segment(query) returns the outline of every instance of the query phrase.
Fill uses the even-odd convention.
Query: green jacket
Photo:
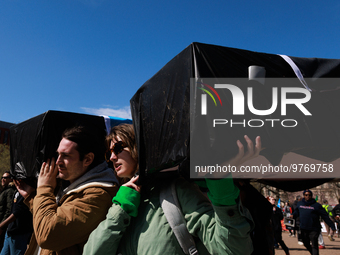
[[[91,234],[88,241],[85,246],[83,254],[89,255],[92,254],[136,254],[140,255],[161,254],[184,254],[165,217],[159,201],[159,190],[154,189],[148,200],[141,201],[138,211],[137,217],[132,217],[123,210],[121,206],[115,204],[110,208],[106,218]],[[176,184],[178,199],[185,217],[190,234],[194,236],[199,254],[223,254],[244,255],[251,254],[253,249],[250,235],[253,225],[252,219],[248,210],[242,206],[239,202],[235,205],[227,206],[212,206],[209,200],[203,195],[195,184],[189,183],[183,179],[178,179]]]

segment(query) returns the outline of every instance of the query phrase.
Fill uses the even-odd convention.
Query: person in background
[[[297,233],[298,244],[301,245],[303,245],[301,234],[300,225],[300,218],[298,215],[295,219],[295,222],[294,233]],[[303,199],[302,198],[299,194],[294,201],[292,207],[292,212],[293,214],[295,210],[296,210],[298,202],[299,202]]]
[[[17,190],[14,195],[13,200],[11,212],[10,216],[0,224],[0,232],[7,228],[3,247],[1,251],[0,255],[10,255],[14,254],[19,255],[23,255],[27,249],[27,245],[29,241],[33,231],[32,220],[32,215],[29,210],[29,209],[24,203],[24,199]]]
[[[290,217],[291,213],[292,215],[292,210],[291,206],[290,206],[288,201],[286,201],[285,204],[284,208],[283,206],[283,211],[284,217]],[[291,236],[295,237],[295,229],[294,227],[286,226],[286,228],[287,228],[289,232],[289,236]]]
[[[105,157],[106,146],[105,145],[105,130],[102,135],[82,126],[77,126],[64,131],[57,150],[58,156],[57,160],[48,160],[42,164],[39,176],[35,196],[35,189],[22,182],[15,181],[18,190],[25,199],[25,202],[33,212],[33,219],[34,235],[31,240],[26,255],[34,254],[37,248],[39,254],[76,255],[82,254],[83,248],[90,234],[104,218],[111,205],[111,200],[118,190],[118,182],[112,169],[108,167]],[[57,175],[66,185],[58,190],[57,187]]]
[[[284,216],[285,216],[289,217],[292,212],[291,206],[290,206],[288,201],[286,201],[284,206],[283,208],[283,212]]]
[[[323,203],[322,207],[323,207],[328,214],[330,219],[334,224],[334,220],[332,216],[333,216],[332,214],[332,210],[333,208],[329,205],[327,200],[324,200]],[[334,234],[332,230],[326,222],[324,222],[327,232],[328,237],[330,241],[335,241],[335,239],[333,237]]]
[[[283,220],[283,214],[281,210],[281,209],[276,206],[276,199],[270,196],[266,199],[272,204],[273,208],[272,220],[272,224],[274,235],[275,242],[280,244],[281,247],[284,251],[286,255],[290,255],[289,250],[288,248],[282,239],[282,231],[281,220]]]
[[[11,211],[13,200],[14,194],[16,190],[13,181],[13,179],[9,171],[5,171],[1,179],[1,184],[3,189],[0,195],[0,223],[1,223],[9,217],[11,213]],[[0,236],[0,251],[2,249],[5,237],[6,229],[6,227],[3,228],[5,229],[1,229],[2,233]]]
[[[318,238],[319,249],[325,249],[326,248],[325,245],[323,238],[322,232],[321,230]]]
[[[338,237],[340,237],[339,227],[340,219],[340,200],[339,198],[338,203],[332,210],[332,216],[335,222],[335,223],[337,226]]]
[[[313,195],[312,191],[308,190],[304,190],[303,193],[304,198],[299,202],[298,201],[297,207],[293,213],[292,217],[296,218],[296,217],[300,216],[300,226],[303,243],[309,252],[313,255],[318,255],[319,251],[318,238],[321,232],[320,217],[330,226],[332,230],[336,230],[335,229],[334,223],[330,220],[328,215],[324,208],[318,203],[313,199]]]
[[[160,203],[160,190],[162,186],[171,181],[169,179],[153,183],[153,187],[139,186],[137,182],[138,177],[134,176],[138,168],[138,158],[134,130],[132,125],[121,125],[113,128],[108,137],[111,153],[111,159],[118,177],[128,177],[129,181],[122,185],[113,200],[113,204],[108,213],[106,218],[91,234],[82,254],[90,255],[115,254],[184,254],[165,216]],[[240,202],[238,189],[231,178],[214,180],[209,179],[205,180],[209,189],[208,195],[212,203],[206,198],[195,184],[187,181],[183,178],[175,177],[177,196],[189,233],[195,237],[197,250],[201,254],[252,254],[252,242],[249,234],[253,228],[253,222],[248,210]],[[236,165],[259,154],[261,148],[260,137],[257,138],[255,147],[249,138],[245,136],[249,150],[245,154],[242,143],[238,140],[239,153],[230,163]]]

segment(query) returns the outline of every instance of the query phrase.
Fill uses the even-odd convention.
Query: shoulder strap
[[[162,207],[165,216],[177,239],[179,243],[185,254],[198,255],[198,252],[196,248],[195,243],[193,238],[189,232],[186,226],[186,222],[182,213],[180,207],[177,197],[176,187],[175,180],[170,183],[162,187],[160,194],[160,203]]]

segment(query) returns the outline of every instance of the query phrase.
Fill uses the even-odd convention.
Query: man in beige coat
[[[108,210],[112,203],[111,201],[118,188],[118,182],[114,174],[112,169],[108,168],[107,164],[104,159],[105,151],[105,140],[99,142],[97,137],[82,127],[75,127],[64,132],[61,141],[57,150],[59,156],[56,161],[53,159],[43,163],[40,172],[36,192],[35,189],[23,182],[16,181],[17,189],[25,199],[25,202],[31,210],[33,215],[33,220],[34,234],[29,245],[29,247],[25,254],[39,254],[43,255],[50,254],[65,254],[69,255],[78,254],[82,254],[83,247],[87,240],[90,234],[105,217]],[[69,185],[60,189],[58,193],[56,192],[57,182],[57,174],[60,179],[68,181]]]

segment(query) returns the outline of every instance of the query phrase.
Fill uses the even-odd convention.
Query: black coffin
[[[37,176],[40,170],[41,164],[48,159],[57,156],[56,151],[60,142],[63,131],[68,128],[78,125],[86,126],[94,132],[98,134],[98,139],[105,139],[106,131],[105,123],[103,117],[90,115],[67,112],[55,111],[48,111],[42,114],[15,125],[11,127],[10,132],[11,139],[10,146],[11,171],[14,176],[19,179],[30,179],[34,180]],[[18,168],[18,164],[23,166]]]
[[[202,148],[202,157],[218,157],[218,155],[208,155],[206,148],[213,147],[212,138],[215,131],[207,127],[204,132],[194,129],[190,130],[190,115],[196,115],[200,109],[196,103],[198,97],[190,95],[190,90],[195,90],[190,82],[190,78],[248,78],[248,66],[263,66],[266,71],[266,78],[297,78],[292,68],[281,56],[200,43],[192,43],[169,62],[151,78],[141,86],[130,101],[133,121],[138,144],[140,175],[142,181],[164,169],[179,166],[187,166],[190,161],[190,145],[199,140]],[[245,133],[253,139],[257,135],[261,135],[263,145],[266,149],[261,152],[272,164],[278,164],[285,153],[292,152],[308,157],[328,162],[340,157],[340,92],[338,84],[330,83],[325,84],[318,82],[322,78],[331,78],[340,77],[340,60],[334,59],[304,58],[290,57],[300,70],[304,78],[311,78],[312,82],[309,85],[315,103],[308,106],[317,111],[322,121],[305,121],[304,117],[296,116],[304,124],[300,131],[294,137],[280,129],[270,132],[263,130],[258,134],[250,130],[235,130],[224,137],[223,143],[233,145],[225,149],[231,157],[237,153],[236,140],[241,139]],[[296,87],[303,87],[300,82],[296,82]],[[328,125],[319,125],[326,119]]]

